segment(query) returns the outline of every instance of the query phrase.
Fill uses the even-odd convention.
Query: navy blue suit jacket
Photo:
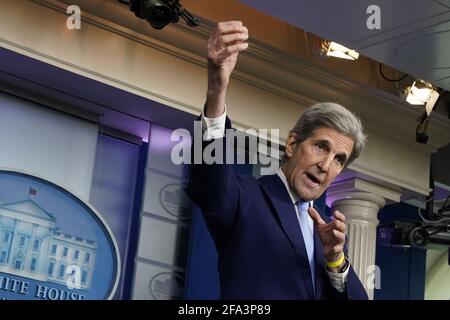
[[[219,258],[218,263],[222,299],[367,299],[367,295],[359,279],[351,266],[348,274],[346,288],[343,294],[332,287],[324,266],[323,246],[315,231],[314,242],[316,289],[314,294],[311,278],[311,274],[306,250],[301,231],[291,199],[282,181],[277,175],[265,176],[259,179],[249,176],[235,174],[231,165],[217,164],[193,164],[191,168],[191,176],[188,193],[193,201],[202,209],[206,223],[215,243]],[[324,221],[330,221],[329,217],[320,212]],[[227,127],[231,129],[231,123],[227,118]]]

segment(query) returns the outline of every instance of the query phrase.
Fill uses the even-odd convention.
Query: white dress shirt
[[[215,139],[224,137],[225,133],[226,111],[226,107],[223,114],[216,118],[206,118],[202,113],[202,127],[204,135],[204,139],[207,140]],[[339,292],[344,292],[349,268],[347,268],[343,273],[337,273],[329,272],[324,265],[324,267],[329,277],[331,285]],[[300,199],[291,189],[284,174],[280,168],[277,172],[277,174],[282,181],[288,192],[296,212],[297,218],[298,220],[299,216],[298,208],[296,204],[299,199]],[[310,218],[308,214],[308,220],[310,228],[314,233],[314,223],[311,217]],[[313,206],[313,201],[310,201],[310,206]]]

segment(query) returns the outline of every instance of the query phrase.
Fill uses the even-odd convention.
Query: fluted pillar
[[[338,210],[344,214],[346,218],[348,253],[350,261],[366,290],[370,299],[373,299],[373,289],[371,285],[373,276],[369,267],[375,265],[376,241],[376,236],[378,221],[377,216],[379,209],[385,205],[385,199],[381,196],[366,192],[346,192],[339,195],[332,203],[332,210]]]

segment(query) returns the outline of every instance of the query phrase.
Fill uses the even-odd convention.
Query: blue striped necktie
[[[309,216],[307,211],[309,206],[309,202],[297,201],[298,214],[298,218],[306,249],[308,257],[311,273],[313,287],[315,292],[315,270],[314,265],[315,267],[314,260],[314,239],[313,230],[311,230],[309,222]]]

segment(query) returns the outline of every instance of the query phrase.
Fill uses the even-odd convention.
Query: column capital
[[[357,205],[355,204],[370,206],[379,211],[386,203],[386,199],[378,195],[369,192],[357,191],[348,191],[344,192],[334,193],[330,203],[332,207],[339,205]]]
[[[379,222],[377,218],[377,213],[385,204],[385,199],[377,195],[366,192],[345,192],[335,195],[340,197],[337,197],[332,201],[331,206],[332,210],[336,209],[342,212],[347,218],[347,224],[351,223],[351,220],[356,219],[374,224],[374,226],[377,226]]]
[[[357,177],[335,182],[327,189],[327,205],[330,207],[334,206],[335,202],[349,199],[365,201],[372,203],[377,206],[377,210],[381,209],[386,203],[395,203],[400,201],[402,194],[398,190],[394,190],[362,179]]]

